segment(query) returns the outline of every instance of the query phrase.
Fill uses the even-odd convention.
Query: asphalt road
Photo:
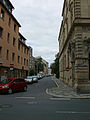
[[[51,79],[51,77],[48,77],[41,79],[38,83],[34,83],[34,84],[28,86],[28,91],[26,92],[22,92],[16,93],[9,95],[0,95],[0,120],[90,120],[90,99],[80,99],[56,98],[52,96],[47,95],[46,93],[46,89],[48,88],[55,87],[55,85]]]

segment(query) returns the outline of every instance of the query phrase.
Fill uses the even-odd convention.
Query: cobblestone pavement
[[[72,89],[72,88],[68,86],[64,83],[58,79],[53,76],[52,75],[52,80],[55,82],[56,86],[56,87],[51,88],[47,88],[46,92],[48,92],[46,93],[55,97],[67,98],[71,98],[71,99],[75,98],[80,99],[78,98],[82,99],[80,98],[87,99],[87,98],[90,99],[90,94],[79,94]]]

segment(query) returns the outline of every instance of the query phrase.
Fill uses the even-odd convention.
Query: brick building
[[[21,27],[21,26],[14,16],[13,16],[12,12],[14,8],[10,1],[8,0],[0,0],[0,77],[6,75],[7,73],[7,76],[21,76],[23,71],[23,76],[26,76],[28,69],[28,48],[24,42],[22,40],[24,37],[20,34],[19,33],[19,27]]]
[[[86,91],[90,91],[90,0],[64,0],[64,2],[62,14],[63,19],[61,24],[59,36],[59,66],[60,76],[60,80],[64,81],[64,82],[75,89],[75,90],[84,92]]]

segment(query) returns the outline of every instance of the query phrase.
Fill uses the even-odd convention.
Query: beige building
[[[48,74],[48,62],[42,58],[42,61],[44,65],[44,74]]]
[[[90,91],[90,0],[64,0],[64,2],[62,14],[63,19],[61,24],[59,36],[59,66],[60,76],[60,80],[64,81],[64,82],[75,89],[75,90],[84,92],[86,91]]]
[[[14,16],[13,17],[12,11],[14,8],[10,1],[8,0],[0,0],[0,79],[2,75],[3,76],[7,74],[7,76],[22,76],[22,72],[24,77],[25,76],[26,76],[28,69],[28,51],[29,49],[23,41],[22,41],[24,37],[20,34],[19,33],[19,27],[21,27],[19,23]]]

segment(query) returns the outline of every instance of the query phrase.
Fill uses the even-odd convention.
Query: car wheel
[[[24,89],[24,91],[27,91],[27,86],[25,86]]]
[[[8,91],[9,94],[12,94],[13,92],[11,88],[9,88]]]

